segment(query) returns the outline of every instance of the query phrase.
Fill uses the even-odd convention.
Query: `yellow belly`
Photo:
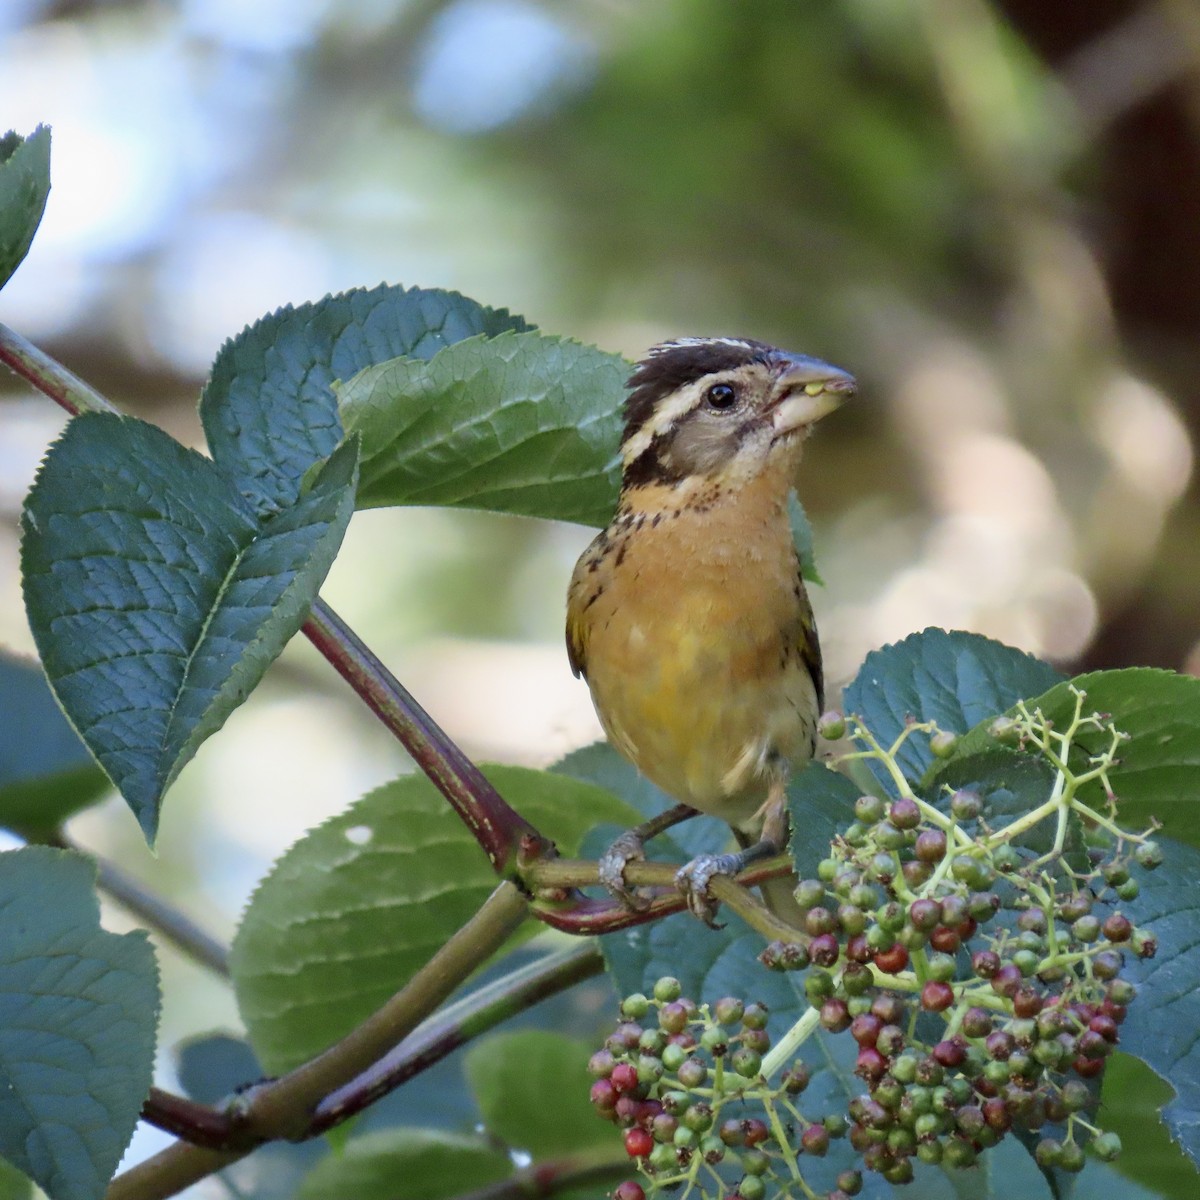
[[[572,586],[571,615],[586,644],[586,673],[599,717],[613,745],[672,797],[738,825],[749,822],[765,799],[770,782],[791,765],[811,757],[817,711],[816,689],[799,653],[797,631],[796,563],[786,519],[751,523],[749,536],[723,538],[711,511],[700,521],[687,514],[650,529],[643,526],[626,539],[619,565],[611,549],[597,571],[581,561]]]

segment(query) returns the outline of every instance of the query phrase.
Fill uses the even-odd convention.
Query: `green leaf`
[[[132,1135],[142,1101],[151,1084],[159,994],[154,954],[145,933],[111,934],[100,928],[94,866],[76,855],[43,847],[28,847],[0,854],[0,1102],[0,1154],[41,1186],[52,1200],[99,1200]]]
[[[504,1152],[488,1145],[482,1138],[424,1129],[396,1129],[367,1134],[349,1141],[343,1153],[325,1157],[304,1179],[296,1195],[297,1200],[422,1200],[443,1200],[508,1177],[514,1168]]]
[[[33,1188],[32,1181],[24,1174],[0,1158],[0,1200],[31,1200]]]
[[[551,768],[553,772],[594,784],[619,797],[636,811],[635,822],[657,815],[677,802],[651,782],[607,742],[597,742],[570,753]],[[725,848],[730,839],[730,830],[724,821],[702,815],[672,827],[668,837],[652,840],[647,846],[647,854],[653,858],[657,849],[664,849],[668,858],[672,852],[680,863],[701,853],[718,852]],[[590,847],[593,841],[590,837],[584,845]],[[602,843],[597,854],[607,847]],[[617,834],[610,832],[609,841]]]
[[[1104,1071],[1101,1116],[1103,1128],[1119,1134],[1123,1147],[1115,1166],[1121,1175],[1168,1196],[1200,1196],[1200,1178],[1195,1167],[1172,1141],[1159,1116],[1159,1110],[1172,1099],[1173,1090],[1141,1061],[1127,1053],[1117,1053],[1107,1063]]]
[[[619,356],[573,342],[529,332],[468,339],[440,352],[427,362],[404,358],[372,367],[337,388],[346,432],[358,432],[363,439],[363,463],[359,507],[411,504],[456,505],[599,525],[606,523],[615,507],[619,481],[618,448],[624,383],[629,367]]]
[[[821,586],[824,582],[816,566],[813,531],[805,510],[795,492],[791,491],[788,497],[788,511],[793,537],[800,560],[802,577],[810,582]]]
[[[152,425],[98,412],[75,417],[44,463],[23,512],[22,562],[27,613],[47,676],[66,714],[134,811],[149,841],[155,836],[162,794],[196,750],[247,696],[302,622],[332,562],[352,512],[356,465],[353,443],[336,452],[296,505],[258,525],[214,465]]]
[[[910,721],[936,721],[941,729],[963,734],[984,720],[1006,711],[1019,699],[1040,694],[1063,679],[1056,669],[1028,654],[980,635],[930,628],[867,655],[854,681],[845,689],[845,711],[857,714],[884,747],[895,741]],[[909,780],[919,780],[934,760],[925,734],[917,733],[907,739],[896,757]]]
[[[1200,850],[1164,838],[1165,863],[1155,871],[1139,873],[1141,892],[1130,910],[1140,928],[1151,930],[1159,941],[1156,957],[1143,961],[1127,955],[1126,973],[1139,987],[1121,1030],[1121,1049],[1140,1058],[1174,1089],[1175,1098],[1161,1110],[1168,1130],[1193,1163],[1200,1164],[1200,1044],[1195,1033],[1200,1027],[1200,955],[1196,954],[1197,931],[1200,927]]]
[[[473,915],[498,882],[484,854],[439,792],[424,776],[408,776],[378,788],[298,841],[275,865],[252,898],[232,948],[231,964],[239,1007],[256,1050],[268,1071],[283,1073],[331,1045],[388,999]],[[514,767],[491,767],[486,775],[520,812],[570,855],[593,823],[606,820],[628,823],[637,818],[625,805],[598,788],[544,772]]]
[[[590,1145],[612,1145],[612,1126],[598,1119],[588,1097],[593,1080],[586,1067],[594,1046],[549,1031],[529,1030],[492,1035],[471,1046],[463,1066],[488,1132],[514,1150],[524,1150],[536,1158],[571,1153]],[[547,1098],[553,1097],[553,1119],[548,1119]]]
[[[51,135],[48,127],[39,125],[29,137],[24,138],[11,131],[0,137],[0,287],[4,286],[25,257],[41,220],[50,188],[50,151]]]
[[[1118,729],[1130,735],[1108,777],[1120,800],[1120,820],[1133,829],[1157,817],[1169,835],[1200,847],[1200,701],[1200,679],[1150,667],[1088,673],[1071,681],[1071,685],[1086,692],[1085,712],[1111,713]],[[1062,729],[1072,718],[1076,701],[1067,684],[1060,684],[1030,702]],[[1107,738],[1099,733],[1083,734],[1079,745],[1089,753],[1107,747]],[[1080,796],[1095,802],[1103,799],[1099,783],[1084,788]]]
[[[455,292],[382,285],[373,289],[356,289],[295,307],[287,306],[259,320],[221,347],[201,399],[200,414],[213,457],[237,483],[247,501],[262,514],[294,504],[307,470],[333,453],[343,435],[332,385],[370,366],[403,356],[424,360],[461,339],[529,328],[523,317],[487,308]]]
[[[51,830],[75,812],[92,803],[107,791],[108,781],[58,707],[40,665],[0,651],[0,695],[5,696],[5,718],[0,724],[0,825],[29,834]]]

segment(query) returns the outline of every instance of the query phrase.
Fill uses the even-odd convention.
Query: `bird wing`
[[[569,602],[566,625],[566,644],[569,663],[574,676],[586,678],[586,663],[587,627],[585,622],[581,620],[574,604]]]
[[[800,608],[797,621],[797,642],[801,659],[810,673],[816,692],[818,711],[824,711],[824,678],[822,657],[814,617],[802,576],[798,575]]]

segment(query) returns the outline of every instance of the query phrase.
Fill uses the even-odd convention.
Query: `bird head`
[[[839,406],[855,389],[855,379],[846,372],[814,358],[792,354],[757,341],[731,338],[684,338],[654,346],[630,377],[621,450],[624,489],[653,484],[679,485],[690,479],[733,487],[761,476],[771,466],[783,468],[790,478],[798,462],[800,446],[817,420]]]

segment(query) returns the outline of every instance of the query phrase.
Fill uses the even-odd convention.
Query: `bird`
[[[698,812],[717,816],[732,826],[742,850],[735,854],[701,856],[681,868],[675,880],[693,914],[712,925],[716,907],[707,890],[714,874],[735,874],[749,863],[784,849],[787,839],[786,788],[791,772],[812,758],[824,694],[821,650],[787,510],[805,440],[816,423],[856,391],[854,376],[825,362],[742,337],[682,337],[653,346],[628,379],[620,452],[621,483],[616,513],[580,556],[567,595],[566,640],[571,671],[586,680],[599,720],[612,746],[678,805],[618,839],[600,861],[600,882],[631,907],[645,907],[646,899],[624,886],[624,866],[642,855],[646,838]]]

